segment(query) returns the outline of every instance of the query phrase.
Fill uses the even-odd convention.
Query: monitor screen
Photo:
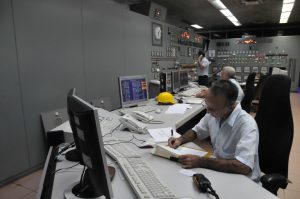
[[[171,72],[172,80],[172,92],[174,92],[174,93],[178,91],[179,89],[180,91],[180,84],[181,86],[180,82],[179,71],[173,71]]]
[[[188,71],[183,70],[181,71],[180,72],[180,86],[181,88],[185,88],[188,87]]]
[[[137,105],[143,102],[144,102],[148,101],[148,97],[147,80],[146,76],[142,75],[138,76],[120,76],[119,79],[120,94],[122,107],[128,107]]]
[[[76,96],[74,90],[69,92],[67,99],[67,106],[70,124],[72,129],[76,147],[80,155],[81,162],[86,168],[84,175],[81,181],[71,189],[73,194],[79,196],[86,198],[94,197],[99,197],[103,195],[107,198],[112,198],[112,190],[106,158],[104,148],[97,109],[85,101]],[[67,194],[67,189],[65,195]],[[85,187],[84,189],[81,187]]]

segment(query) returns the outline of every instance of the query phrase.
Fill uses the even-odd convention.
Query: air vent
[[[258,5],[263,4],[263,0],[241,0],[241,3],[247,6],[256,5]]]

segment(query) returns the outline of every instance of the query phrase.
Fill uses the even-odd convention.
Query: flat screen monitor
[[[123,108],[128,107],[135,106],[148,101],[148,95],[147,80],[146,76],[142,75],[138,75],[140,76],[120,76],[119,79],[120,96],[121,100],[121,104]]]
[[[112,198],[112,190],[109,172],[107,164],[99,121],[98,113],[96,108],[80,98],[76,96],[74,90],[69,92],[67,99],[67,107],[69,118],[70,124],[72,129],[76,147],[80,155],[81,162],[85,167],[83,178],[75,185],[71,185],[70,189],[65,191],[65,197],[67,197],[67,194],[72,194],[78,196],[82,198],[94,198],[102,196],[105,196],[107,199]]]
[[[188,87],[188,71],[183,70],[181,71],[180,72],[180,86],[181,88],[185,88]]]
[[[179,71],[173,71],[171,72],[172,82],[172,92],[175,93],[179,91],[180,89],[181,84],[180,83]]]

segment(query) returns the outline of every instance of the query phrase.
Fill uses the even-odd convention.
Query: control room
[[[300,2],[294,0],[93,0],[0,0],[0,92],[1,123],[0,128],[0,152],[2,159],[0,166],[0,199],[83,199],[87,198],[116,199],[254,199],[300,199],[300,125],[300,53]]]

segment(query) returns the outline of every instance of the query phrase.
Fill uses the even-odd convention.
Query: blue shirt
[[[209,63],[209,62],[207,58],[205,57],[204,56],[200,63],[203,65],[204,65],[205,68],[203,69],[201,69],[199,64],[197,61],[195,64],[196,71],[198,76],[202,76],[207,75],[208,77]]]
[[[252,169],[252,172],[248,176],[253,180],[258,182],[260,177],[260,169],[259,165],[258,152],[259,134],[257,125],[253,117],[243,110],[242,109],[239,102],[229,117],[220,125],[220,120],[214,117],[207,113],[200,121],[192,130],[196,132],[198,139],[204,139],[210,135],[211,141],[213,146],[214,154],[217,158],[230,159],[235,159],[246,165]]]

